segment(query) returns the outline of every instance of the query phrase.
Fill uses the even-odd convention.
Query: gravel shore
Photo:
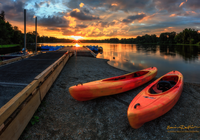
[[[28,125],[19,139],[22,140],[26,139],[31,140],[60,140],[79,139],[77,140],[89,139],[93,140],[98,139],[117,139],[130,140],[132,139],[137,140],[146,139],[150,140],[157,139],[161,139],[174,140],[178,139],[185,140],[183,139],[191,140],[200,138],[200,119],[199,120],[200,112],[199,110],[200,106],[200,84],[184,83],[183,93],[176,105],[168,112],[164,115],[152,121],[145,123],[140,129],[133,129],[129,124],[127,117],[127,110],[130,103],[135,96],[144,88],[158,77],[149,82],[144,85],[130,91],[115,95],[103,97],[83,102],[78,101],[71,97],[68,88],[79,83],[83,83],[106,78],[126,74],[127,72],[113,67],[107,64],[107,60],[88,57],[77,57],[73,56],[69,60],[52,86],[45,97],[40,106],[34,115],[39,117],[39,122],[34,125],[28,124]],[[199,128],[193,128],[183,129],[177,128],[173,129],[168,127],[178,127],[182,125],[187,126],[191,125],[199,127]]]

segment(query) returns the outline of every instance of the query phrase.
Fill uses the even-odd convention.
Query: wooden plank
[[[41,100],[43,100],[43,99],[53,83],[57,77],[64,66],[63,65],[59,65],[56,69],[56,70],[53,71],[53,72],[44,82],[39,88],[41,96]]]
[[[2,107],[0,109],[0,126],[19,106],[36,88],[39,84],[39,81],[37,80],[32,81],[29,85],[28,85],[20,92],[16,95]]]
[[[70,54],[66,54],[66,57],[63,62],[64,62],[65,65],[68,60],[70,56]]]
[[[41,100],[43,100],[43,99],[53,83],[56,79],[57,77],[60,73],[64,66],[68,60],[69,59],[69,55],[67,53],[67,57],[65,57],[64,62],[63,60],[61,64],[60,62],[60,65],[55,69],[51,75],[52,76],[49,76],[46,80],[39,88],[41,96]]]
[[[41,102],[40,99],[40,94],[38,89],[36,93],[37,94],[34,94],[32,98],[28,101],[22,109],[12,121],[0,136],[0,140],[17,140],[20,136],[30,120],[39,106]]]

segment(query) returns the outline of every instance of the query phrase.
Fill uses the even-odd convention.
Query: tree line
[[[155,34],[151,35],[146,34],[142,36],[138,36],[135,38],[122,38],[121,40],[117,38],[113,38],[102,40],[81,40],[81,42],[85,42],[106,43],[117,43],[134,44],[162,44],[160,45],[169,44],[196,44],[200,45],[200,33],[198,33],[198,30],[193,29],[189,28],[189,29],[186,28],[181,32],[177,34],[176,32],[169,32],[161,33],[159,37],[158,38]]]
[[[123,39],[113,38],[101,40],[80,40],[80,42],[85,43],[116,43],[137,44],[199,44],[200,46],[200,33],[197,32],[199,31],[194,29],[188,28],[190,29],[185,28],[182,32],[178,33],[174,32],[169,32],[161,33],[159,37],[157,37],[154,33],[153,35],[149,35],[147,34],[142,36],[138,36],[135,38],[121,38]],[[5,21],[5,12],[1,10],[0,19],[0,45],[9,44],[19,44],[23,45],[24,43],[24,33],[20,32],[22,31],[16,26],[13,27],[8,21]],[[37,32],[37,42],[40,43],[71,43],[75,40],[69,39],[62,39],[54,37],[44,36],[40,36]],[[34,31],[32,32],[28,32],[26,35],[27,39],[26,40],[27,43],[35,43],[35,38],[36,32]]]

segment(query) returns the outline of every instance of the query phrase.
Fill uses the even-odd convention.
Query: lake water
[[[81,46],[86,45],[95,45],[102,46],[103,48],[103,52],[102,54],[98,53],[97,58],[109,59],[108,64],[109,64],[120,69],[127,70],[125,71],[131,72],[139,70],[150,67],[157,67],[158,71],[157,77],[159,77],[169,72],[169,71],[176,70],[180,71],[183,75],[184,77],[184,81],[189,82],[200,83],[200,47],[194,46],[173,46],[147,45],[125,44],[98,43],[79,43],[77,44]],[[46,45],[75,45],[75,43],[62,43],[56,44],[52,43],[44,44]]]

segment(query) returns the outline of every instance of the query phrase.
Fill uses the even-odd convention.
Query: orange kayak
[[[118,76],[101,80],[76,85],[69,88],[69,91],[72,97],[77,100],[82,101],[90,100],[98,97],[111,95],[121,93],[132,89],[144,84],[145,83],[149,81],[155,77],[157,73],[157,69],[156,67],[152,67],[150,68],[144,69],[140,71],[135,72],[120,76]]]
[[[133,99],[128,108],[127,114],[129,122],[131,126],[132,127],[136,129],[140,127],[146,122],[150,121],[157,118],[161,116],[167,112],[175,105],[179,98],[182,92],[183,88],[183,76],[180,72],[176,71],[171,71],[158,79],[152,83],[144,89]]]

